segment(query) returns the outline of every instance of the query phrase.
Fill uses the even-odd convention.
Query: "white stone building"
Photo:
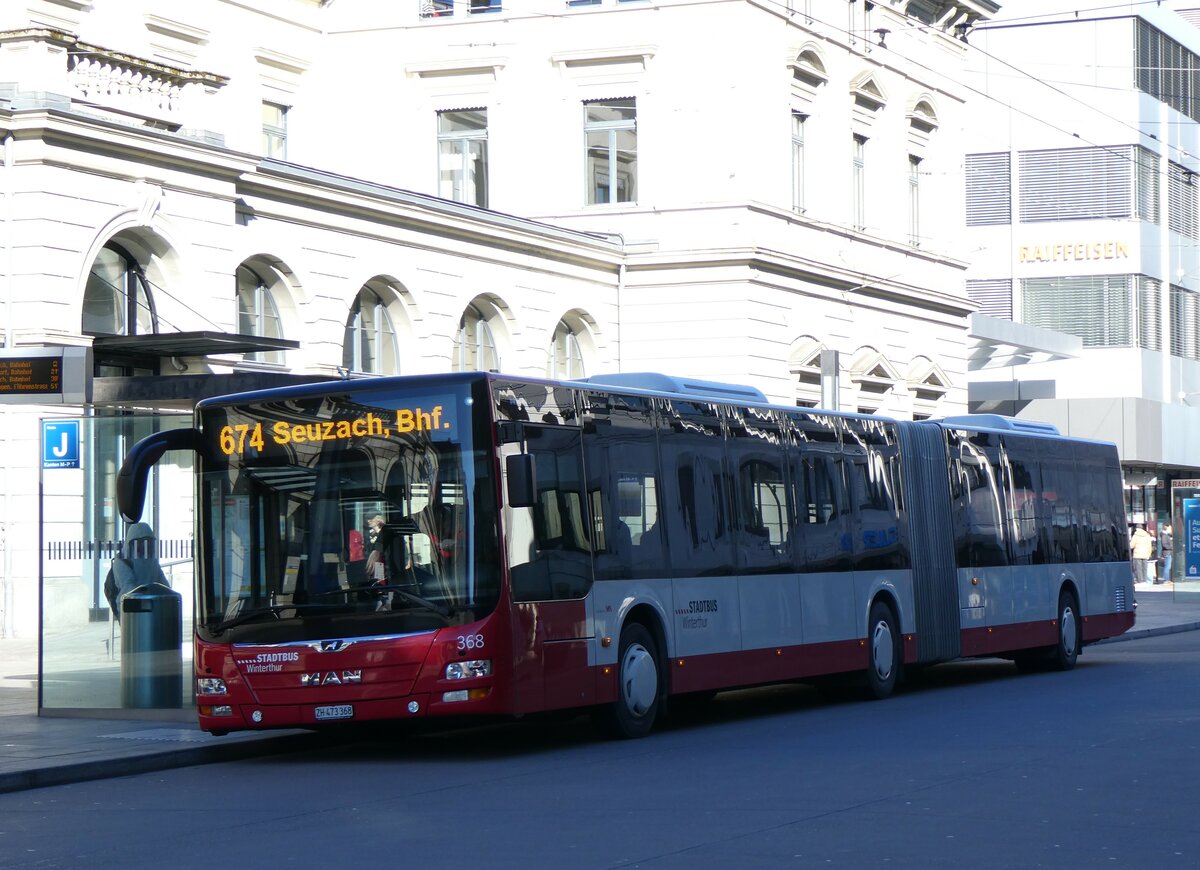
[[[643,370],[754,384],[775,400],[918,417],[961,411],[966,403],[968,299],[963,289],[962,136],[971,92],[961,83],[966,33],[997,10],[992,2],[793,0],[361,0],[194,0],[186,4],[128,0],[27,0],[0,6],[1,284],[6,354],[37,348],[84,348],[89,384],[83,397],[57,404],[1,404],[4,539],[0,634],[36,631],[41,577],[47,626],[107,618],[96,588],[107,555],[95,545],[122,536],[112,505],[112,475],[124,445],[168,410],[184,411],[200,396],[303,379],[480,368],[551,377]],[[83,467],[68,473],[39,467],[40,418],[85,418]],[[162,539],[184,541],[191,533],[186,469],[166,470],[153,511]],[[55,502],[39,505],[39,484]]]

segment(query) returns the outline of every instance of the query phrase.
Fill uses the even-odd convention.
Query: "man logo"
[[[323,640],[306,644],[316,651],[322,653],[343,651],[355,643],[351,640],[338,639],[334,640]]]
[[[301,686],[308,687],[335,685],[355,684],[363,682],[361,669],[355,669],[336,672],[324,672],[302,673],[300,676]]]

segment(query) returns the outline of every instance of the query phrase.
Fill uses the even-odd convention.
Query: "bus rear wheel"
[[[883,601],[876,601],[871,607],[868,625],[867,644],[869,659],[867,673],[867,693],[870,698],[882,700],[890,696],[894,690],[902,661],[899,630],[892,609]]]
[[[1078,657],[1080,646],[1080,628],[1078,603],[1073,593],[1064,589],[1060,594],[1058,608],[1058,637],[1049,659],[1050,669],[1058,671],[1068,671],[1074,668]]]
[[[618,651],[618,689],[616,702],[603,709],[600,723],[610,735],[621,739],[639,738],[648,734],[654,725],[662,705],[662,683],[656,643],[648,629],[640,623],[630,623],[622,629]]]

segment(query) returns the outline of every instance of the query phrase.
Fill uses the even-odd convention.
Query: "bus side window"
[[[584,456],[592,518],[592,541],[595,555],[594,568],[596,580],[665,577],[665,552],[658,510],[658,487],[657,438],[649,400],[633,397],[608,396],[600,393],[588,393],[583,396],[585,425],[583,432]]]
[[[1111,500],[1105,491],[1106,467],[1105,447],[1083,444],[1077,447],[1077,477],[1081,492],[1081,528],[1086,540],[1087,559],[1093,562],[1116,561],[1121,560],[1120,551],[1112,530],[1124,527],[1123,515],[1119,520],[1111,515]]]
[[[730,409],[727,444],[730,466],[734,473],[735,501],[734,532],[737,550],[739,572],[750,574],[770,573],[788,570],[791,565],[790,545],[792,508],[788,501],[788,490],[784,473],[785,461],[782,434],[777,421],[765,411]]]
[[[790,482],[795,511],[795,539],[791,547],[793,559],[802,572],[841,572],[851,570],[850,510],[842,464],[841,427],[837,418],[818,413],[797,412],[786,415],[791,446],[789,450]]]
[[[661,508],[667,527],[667,541],[673,575],[686,577],[731,575],[734,569],[730,486],[726,469],[723,429],[716,405],[683,400],[662,401],[659,439],[664,485]]]
[[[1042,501],[1045,513],[1044,522],[1044,532],[1051,557],[1048,561],[1055,563],[1073,563],[1081,561],[1081,548],[1076,527],[1079,518],[1077,513],[1078,495],[1077,475],[1070,445],[1045,438],[1038,443],[1038,454],[1042,471]]]
[[[994,433],[960,433],[957,465],[964,484],[963,495],[966,532],[965,548],[960,550],[959,561],[960,567],[979,567],[1004,566],[1009,562],[1006,540],[1006,501],[1003,490],[1003,472],[1000,459],[1000,436]]]
[[[1041,468],[1036,459],[1034,448],[1027,436],[1005,434],[1004,438],[1009,526],[1008,540],[1010,565],[1045,564],[1050,558],[1044,547],[1045,538],[1041,533],[1044,514],[1041,504]]]
[[[513,534],[510,538],[510,568],[514,598],[519,601],[576,599],[588,594],[592,582],[590,541],[585,511],[580,433],[578,429],[526,425],[524,429],[528,452],[534,457],[537,502],[533,507],[512,509]],[[532,523],[531,535],[517,535],[518,513],[530,511]]]

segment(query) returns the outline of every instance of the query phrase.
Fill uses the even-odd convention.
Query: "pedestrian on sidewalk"
[[[1146,584],[1149,579],[1149,563],[1154,553],[1154,539],[1142,524],[1136,524],[1130,538],[1133,575],[1135,584]]]
[[[1173,530],[1171,525],[1168,521],[1161,527],[1158,538],[1158,545],[1162,569],[1159,573],[1156,582],[1167,582],[1171,580],[1171,573],[1173,557]]]

